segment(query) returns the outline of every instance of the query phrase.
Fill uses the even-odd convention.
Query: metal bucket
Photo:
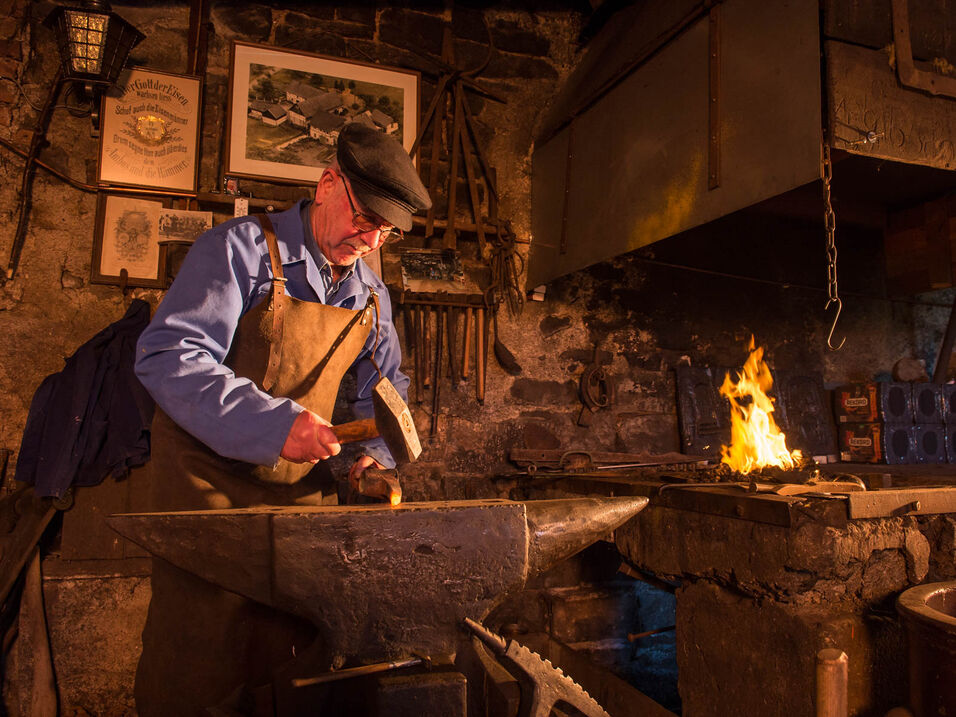
[[[899,597],[897,606],[907,632],[910,688],[910,707],[916,717],[936,717],[940,715],[956,715],[956,581],[920,585],[904,591]]]

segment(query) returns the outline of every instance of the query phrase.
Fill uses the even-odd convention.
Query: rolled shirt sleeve
[[[136,374],[156,402],[178,425],[222,456],[261,465],[274,466],[293,422],[303,408],[289,398],[275,398],[260,390],[251,379],[238,377],[223,363],[230,349],[240,317],[256,303],[269,295],[271,272],[264,258],[264,237],[256,219],[230,221],[204,233],[195,241],[176,279],[137,344]]]

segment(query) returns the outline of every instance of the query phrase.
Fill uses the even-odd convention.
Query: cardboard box
[[[870,422],[871,423],[843,423],[838,426],[838,431],[841,462],[857,462],[880,463],[884,460],[882,439],[883,433],[883,424]]]
[[[894,423],[913,423],[914,418],[912,385],[907,383],[887,382],[863,382],[841,386],[834,390],[834,410],[838,423],[871,423],[875,422]]]

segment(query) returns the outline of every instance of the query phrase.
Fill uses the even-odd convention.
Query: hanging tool
[[[422,362],[423,384],[426,388],[432,385],[431,377],[432,371],[432,320],[433,312],[430,306],[422,309],[423,315],[423,347]]]
[[[475,328],[476,335],[475,350],[476,380],[476,399],[479,404],[484,404],[485,390],[486,349],[485,345],[486,327],[485,311],[483,307],[478,307],[475,314],[477,314]]]
[[[439,309],[436,317],[437,321],[436,326],[436,351],[433,375],[433,397],[430,435],[434,437],[438,434],[439,412],[439,402],[441,378],[443,339],[443,332],[445,325],[445,313],[443,309]]]
[[[536,653],[512,640],[507,640],[469,618],[464,618],[465,625],[483,643],[509,668],[515,668],[532,681],[534,686],[527,714],[531,717],[548,717],[559,702],[566,703],[588,717],[611,717],[600,704],[572,679]]]
[[[513,354],[503,343],[500,339],[500,334],[498,326],[498,312],[496,308],[492,308],[492,313],[495,335],[493,348],[495,356],[500,366],[510,375],[515,376],[522,374],[522,368]]]
[[[446,307],[447,318],[448,367],[447,374],[451,380],[451,386],[457,390],[457,386],[460,374],[457,353],[458,330],[457,326],[458,322],[458,312],[454,306]]]
[[[600,409],[611,407],[615,394],[614,385],[600,361],[600,349],[595,345],[593,358],[591,363],[584,371],[581,376],[579,386],[579,396],[583,405],[577,419],[577,425],[585,427],[591,425],[593,414]]]
[[[418,404],[422,404],[424,400],[424,395],[423,374],[425,370],[423,358],[423,354],[426,350],[424,343],[424,334],[422,324],[422,308],[417,306],[412,306],[407,310],[413,315],[414,331],[416,338],[414,352],[415,392],[415,399]]]
[[[470,359],[471,353],[470,349],[472,341],[473,323],[473,311],[470,307],[465,309],[463,350],[462,359],[462,372],[461,377],[463,381],[468,379],[470,371]]]

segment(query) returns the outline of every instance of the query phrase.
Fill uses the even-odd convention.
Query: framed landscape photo
[[[165,272],[160,272],[160,218],[164,208],[162,202],[137,196],[129,196],[100,192],[98,199],[92,258],[91,283],[122,285],[151,288],[163,288],[165,284]],[[124,283],[123,273],[125,269],[127,277]]]
[[[357,62],[263,45],[233,41],[232,48],[226,151],[225,174],[271,181],[300,184],[315,183],[334,156],[338,134],[348,123],[361,122],[396,138],[407,150],[411,149],[417,133],[420,75],[414,71]]]
[[[202,98],[202,83],[199,77],[173,74],[140,68],[135,68],[121,75],[118,87],[106,95],[102,100],[98,182],[105,185],[138,187],[194,193],[197,187],[200,103]]]

